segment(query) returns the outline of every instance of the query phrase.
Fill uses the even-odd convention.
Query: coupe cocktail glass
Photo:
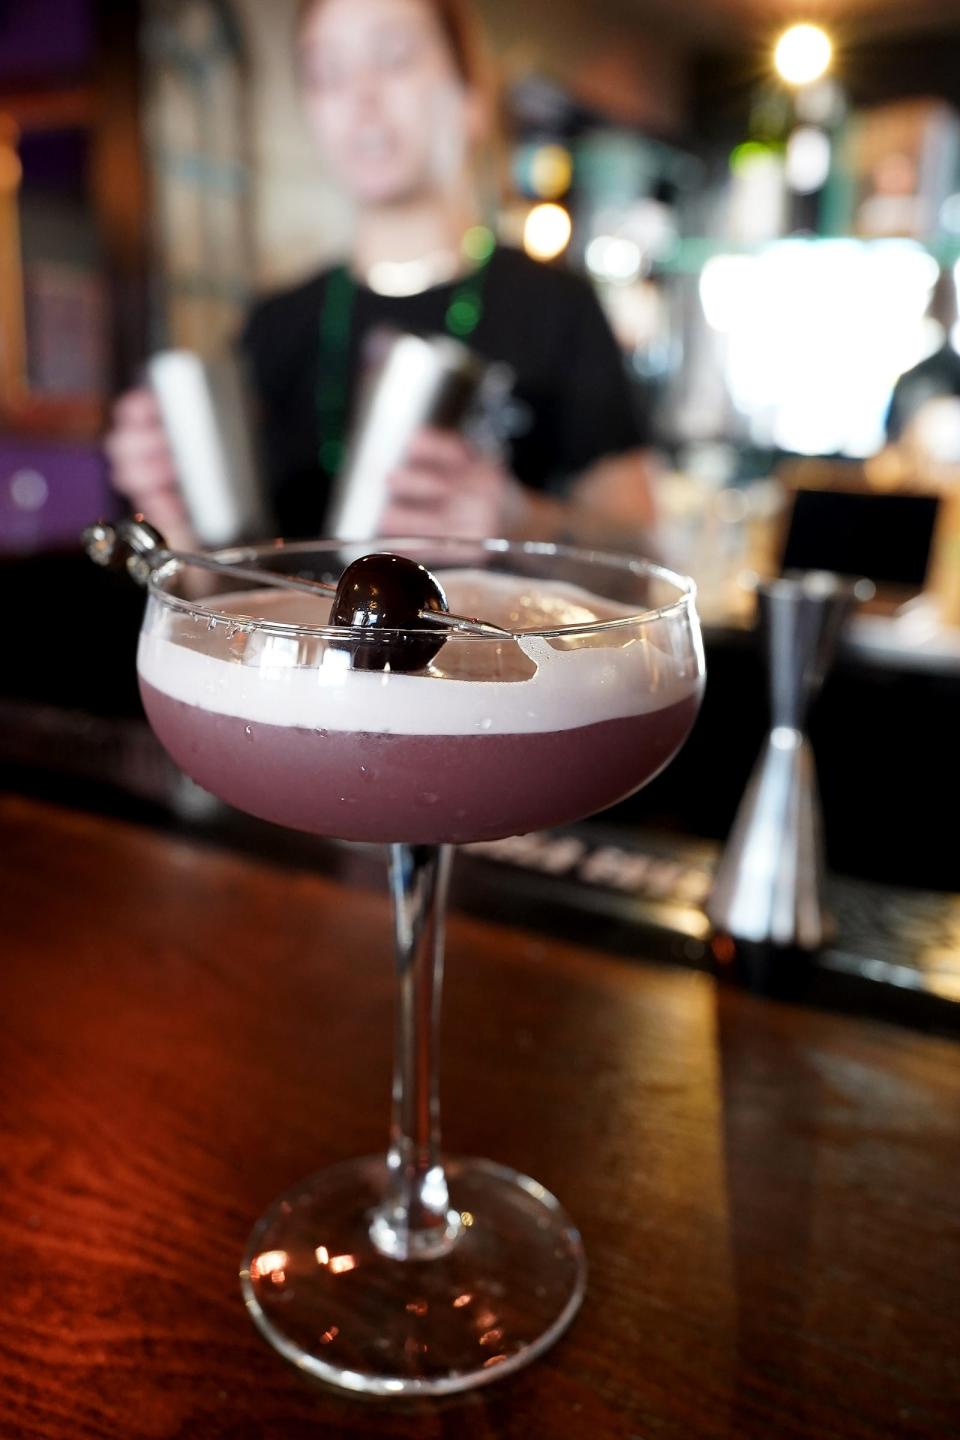
[[[372,631],[331,626],[323,598],[229,582],[176,562],[152,575],[138,658],[142,695],[153,729],[178,765],[204,788],[246,812],[297,830],[389,846],[398,989],[392,1123],[387,1155],[341,1162],[294,1186],[256,1223],[240,1273],[244,1299],[260,1330],[290,1361],[332,1383],[368,1394],[439,1394],[481,1385],[532,1360],[560,1335],[581,1303],[586,1273],[579,1234],[554,1197],[532,1179],[490,1161],[447,1157],[441,1153],[436,1065],[445,895],[453,847],[580,820],[637,790],[669,762],[693,725],[702,692],[703,658],[692,582],[642,561],[548,544],[391,539],[390,550],[426,565],[445,587],[452,612],[480,616],[512,633],[498,636],[451,632],[432,659],[416,662],[436,648],[436,631]],[[324,541],[220,552],[219,559],[334,583],[346,565],[369,548]]]

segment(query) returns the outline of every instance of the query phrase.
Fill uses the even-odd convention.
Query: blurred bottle
[[[925,242],[938,236],[951,215],[950,203],[957,190],[960,147],[960,114],[946,101],[910,97],[859,112],[850,130],[848,153],[854,196],[853,230],[866,237],[911,236]]]
[[[790,99],[782,89],[763,85],[754,93],[747,138],[732,151],[730,157],[731,186],[727,228],[729,239],[740,245],[759,245],[780,237],[786,228],[788,199],[785,172],[785,152],[792,112]]]
[[[847,113],[846,96],[835,80],[827,76],[814,83],[800,87],[794,92],[792,121],[785,148],[785,177],[788,194],[786,229],[788,234],[840,235],[848,229],[852,210],[852,182],[846,165],[844,136]]]
[[[791,88],[770,84],[758,88],[751,109],[748,138],[734,149],[730,158],[732,181],[729,230],[731,239],[744,244],[760,244],[790,234],[839,234],[847,227],[851,211],[850,182],[844,162],[843,133],[847,108],[844,93],[835,81],[827,77],[812,83]]]

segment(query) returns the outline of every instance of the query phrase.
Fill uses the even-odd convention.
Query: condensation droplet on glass
[[[328,730],[321,727],[315,728],[313,733],[319,738],[323,739],[328,738]]]
[[[488,731],[492,729],[493,721],[491,717],[485,717],[481,722],[480,728],[484,731]]]
[[[434,792],[424,792],[422,796],[422,800],[425,805],[434,805],[438,803],[440,798],[438,794]]]
[[[246,738],[252,741],[254,736],[253,727],[249,724],[245,726],[244,731]]]

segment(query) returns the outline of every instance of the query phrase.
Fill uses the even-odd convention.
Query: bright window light
[[[913,241],[789,240],[773,244],[753,256],[716,256],[709,261],[701,275],[700,296],[707,322],[720,336],[723,369],[733,403],[748,420],[753,441],[804,454],[843,454],[858,458],[874,454],[883,442],[886,410],[896,378],[929,352],[929,334],[924,318],[938,270],[935,260]]]

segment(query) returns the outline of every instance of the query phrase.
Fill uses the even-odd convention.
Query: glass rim
[[[499,636],[449,628],[445,638],[475,642],[502,643],[505,638],[553,639],[602,633],[648,624],[696,609],[697,585],[693,578],[650,560],[620,552],[600,550],[558,542],[484,538],[408,536],[375,537],[371,540],[328,539],[288,541],[278,540],[206,550],[202,554],[227,564],[249,564],[274,554],[296,555],[341,550],[369,553],[392,553],[387,547],[393,545],[402,553],[404,546],[481,548],[488,555],[524,554],[577,560],[664,581],[679,592],[674,600],[630,614],[557,627],[535,627],[507,630]],[[331,625],[307,625],[265,619],[235,611],[226,612],[214,608],[206,601],[196,601],[172,594],[164,585],[173,577],[192,568],[188,560],[175,558],[151,571],[147,586],[148,596],[171,609],[200,620],[234,623],[247,632],[257,631],[276,636],[361,641],[367,644],[405,638],[438,637],[438,627],[424,625],[384,628]]]

